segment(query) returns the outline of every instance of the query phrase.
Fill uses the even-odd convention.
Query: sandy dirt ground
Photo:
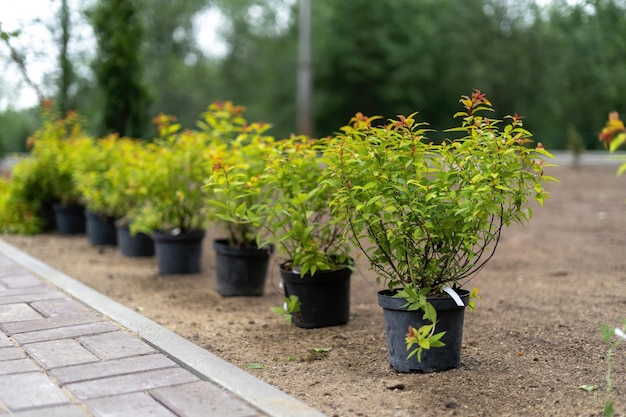
[[[204,243],[203,272],[195,275],[159,276],[155,259],[124,258],[115,247],[92,247],[84,236],[66,237],[51,233],[31,237],[2,235],[2,239],[133,309],[330,416],[601,416],[605,397],[607,348],[599,330],[602,323],[617,325],[626,314],[626,177],[616,178],[615,167],[559,167],[549,172],[562,182],[549,187],[553,196],[525,228],[515,226],[505,231],[494,259],[465,287],[479,287],[481,297],[475,312],[466,314],[461,365],[459,369],[433,374],[396,374],[388,364],[382,314],[375,295],[379,288],[361,256],[354,254],[360,266],[353,276],[351,290],[351,319],[347,325],[306,331],[287,324],[269,308],[282,304],[277,260],[273,260],[264,297],[224,298],[216,293],[214,276],[214,256],[211,242],[220,232],[211,230]],[[623,416],[626,409],[626,344],[616,351],[613,374],[616,411]],[[582,384],[597,387],[589,393],[581,389]],[[316,353],[315,348],[328,348],[328,352]],[[252,363],[263,366],[259,369],[248,369]]]

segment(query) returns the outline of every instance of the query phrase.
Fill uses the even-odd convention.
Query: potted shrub
[[[228,102],[212,104],[204,115],[200,126],[210,139],[215,159],[212,172],[205,185],[209,196],[208,202],[211,207],[209,213],[212,220],[220,224],[226,231],[226,237],[215,239],[213,245],[216,255],[216,285],[218,293],[224,296],[256,296],[263,295],[271,251],[270,246],[258,247],[257,242],[258,229],[248,217],[248,212],[254,205],[258,204],[263,193],[253,185],[264,171],[266,164],[266,156],[273,144],[273,138],[262,134],[271,126],[261,123],[255,123],[248,125],[241,115],[242,108]]]
[[[53,112],[51,103],[45,103],[43,108],[44,114],[44,125],[29,138],[29,143],[32,147],[32,156],[37,159],[45,179],[41,186],[52,196],[48,199],[52,204],[58,230],[62,234],[77,234],[85,232],[84,206],[82,200],[82,196],[76,186],[74,177],[76,168],[75,163],[80,157],[80,148],[88,139],[81,128],[78,114],[74,112],[68,112],[65,118],[56,118]]]
[[[155,252],[154,243],[150,235],[143,232],[135,231],[131,233],[131,225],[135,215],[147,198],[148,191],[142,182],[146,174],[155,162],[156,152],[152,151],[150,146],[144,146],[143,142],[129,138],[116,139],[116,156],[109,168],[104,174],[103,181],[108,185],[103,188],[105,200],[112,216],[117,219],[115,225],[117,245],[122,255],[130,257],[148,257],[153,256]]]
[[[251,210],[254,223],[262,227],[263,234],[258,235],[262,245],[274,244],[278,254],[284,257],[280,270],[286,297],[286,313],[291,314],[291,320],[297,327],[312,328],[346,324],[349,319],[350,295],[350,278],[352,271],[352,260],[348,255],[348,246],[343,236],[346,227],[345,214],[339,211],[331,214],[329,204],[332,197],[320,184],[324,166],[320,158],[328,147],[328,138],[316,140],[301,136],[294,136],[277,142],[268,157],[268,165],[256,186],[265,191],[263,201]]]
[[[151,235],[154,240],[159,270],[160,274],[198,273],[201,269],[202,246],[207,220],[207,195],[203,185],[210,172],[211,160],[205,138],[197,132],[187,131],[179,132],[180,126],[175,124],[173,116],[159,115],[155,120],[158,126],[160,136],[154,143],[146,145],[147,157],[151,164],[138,174],[138,179],[146,191],[146,199],[133,217],[131,233],[142,232]]]
[[[118,242],[115,228],[116,214],[109,198],[112,192],[116,192],[112,188],[118,186],[109,180],[109,173],[118,158],[119,142],[117,135],[110,135],[101,139],[89,138],[83,142],[79,153],[74,153],[77,159],[74,163],[75,168],[74,179],[77,188],[83,199],[85,205],[86,227],[87,237],[92,245],[110,245],[115,246]]]
[[[379,304],[383,307],[390,364],[398,371],[441,371],[459,366],[464,307],[470,304],[470,294],[462,285],[494,255],[503,228],[513,223],[524,224],[533,215],[528,203],[536,199],[541,205],[547,194],[542,184],[555,179],[544,174],[544,159],[552,156],[540,145],[530,146],[530,133],[524,129],[519,116],[507,117],[507,124],[481,115],[485,111],[492,111],[492,105],[479,90],[470,95],[461,99],[464,110],[454,116],[461,121],[461,125],[446,132],[457,137],[436,143],[426,138],[426,124],[416,121],[416,113],[376,125],[380,117],[367,117],[358,113],[336,138],[335,146],[324,161],[329,165],[324,185],[333,192],[332,211],[348,216],[350,233],[386,288],[378,293]]]

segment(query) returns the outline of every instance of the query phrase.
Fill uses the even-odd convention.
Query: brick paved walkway
[[[290,417],[294,416],[319,417],[323,415],[246,373],[188,342],[109,299],[38,262],[0,240],[0,416],[7,415],[35,417],[113,416],[118,417],[167,416]],[[54,281],[61,281],[70,291],[112,311],[123,319],[114,320],[80,301],[80,297],[73,296],[51,284],[42,273],[48,270]],[[139,329],[132,332],[118,322],[126,322]],[[24,265],[34,265],[40,276]],[[228,385],[239,386],[240,391],[229,390]],[[143,332],[150,343],[138,335]],[[167,351],[181,352],[177,357]]]

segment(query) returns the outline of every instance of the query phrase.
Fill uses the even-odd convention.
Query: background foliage
[[[420,110],[419,120],[429,120],[436,129],[448,128],[460,95],[477,87],[487,93],[500,113],[496,117],[515,112],[526,117],[525,126],[549,148],[567,148],[568,128],[580,136],[587,149],[598,147],[597,132],[610,110],[626,111],[626,0],[594,0],[537,2],[530,0],[357,0],[312,1],[314,136],[331,134],[357,111],[389,117]],[[97,37],[104,29],[137,47],[127,69],[112,70],[106,80],[134,73],[137,85],[145,87],[153,101],[133,100],[133,109],[146,119],[160,113],[175,114],[183,127],[191,127],[208,104],[219,98],[244,105],[251,120],[263,120],[273,124],[272,135],[283,136],[296,131],[296,97],[298,22],[298,0],[134,0],[123,4],[136,6],[136,19],[125,27],[114,24],[122,8],[113,8],[107,24],[93,25]],[[97,88],[105,79],[89,65],[108,61],[101,46],[90,56],[68,53],[73,60],[71,81],[61,76],[47,78],[61,99],[70,103],[89,120],[86,126],[96,131],[98,115],[107,113],[113,106]],[[211,24],[224,41],[224,50],[210,52],[200,46],[198,32]],[[0,120],[10,117],[12,126],[31,126],[32,112],[9,109],[0,115]],[[19,149],[24,137],[19,128],[15,133],[2,133],[4,149]],[[83,0],[83,9],[112,7],[117,0]],[[61,81],[72,86],[72,100],[64,99]],[[84,19],[70,22],[74,26],[90,24]],[[61,8],[62,0],[51,0],[51,6]],[[132,134],[147,137],[153,134],[129,130]],[[208,11],[221,19],[208,19]],[[61,12],[55,25],[62,27]],[[56,42],[61,51],[63,37]]]
[[[139,0],[107,0],[98,2],[95,6],[87,11],[88,18],[93,27],[97,43],[97,54],[93,62],[93,69],[101,99],[101,119],[99,130],[104,134],[117,132],[122,136],[143,137],[149,118],[146,111],[149,102],[149,98],[143,75],[144,60],[142,54],[142,46],[144,30],[139,11],[146,6]]]

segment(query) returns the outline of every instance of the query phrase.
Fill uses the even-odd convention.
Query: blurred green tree
[[[143,71],[144,58],[142,53],[144,26],[138,11],[146,5],[139,0],[99,0],[93,8],[88,11],[88,16],[92,24],[97,43],[97,54],[92,67],[103,98],[102,109],[102,124],[101,133],[116,132],[123,136],[145,137],[149,118],[149,93],[145,81]]]
[[[216,0],[216,5],[224,15],[226,21],[222,33],[227,47],[227,52],[220,65],[220,87],[218,91],[221,98],[246,106],[248,120],[262,120],[274,125],[271,134],[281,137],[296,131],[297,34],[297,3],[289,0]]]
[[[182,1],[160,0],[145,0],[145,6],[141,11],[142,21],[145,27],[144,41],[145,75],[146,82],[151,86],[153,101],[150,107],[150,113],[153,117],[159,113],[176,115],[180,123],[185,127],[193,127],[200,114],[205,111],[210,102],[216,99],[219,80],[216,60],[206,56],[199,46],[197,34],[200,26],[210,23],[200,19],[211,4],[210,0],[188,0]]]
[[[71,86],[74,81],[74,70],[68,48],[71,35],[71,30],[70,11],[67,0],[61,0],[61,6],[58,13],[58,17],[61,29],[61,33],[59,41],[59,60],[60,74],[58,84],[58,107],[62,114],[63,114],[72,108],[70,93]]]

